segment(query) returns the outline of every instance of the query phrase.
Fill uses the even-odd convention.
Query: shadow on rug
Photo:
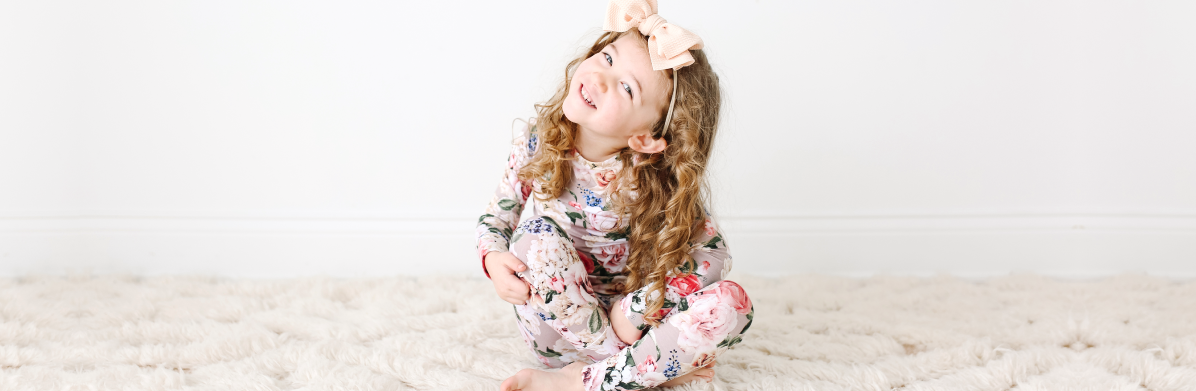
[[[0,390],[154,390],[495,390],[501,380],[526,367],[541,368],[518,334],[511,305],[497,299],[488,280],[460,277],[353,279],[321,278],[261,281],[184,277],[34,277],[0,280]],[[880,277],[861,279],[809,275],[774,279],[734,276],[755,301],[756,319],[744,341],[718,360],[716,383],[677,390],[1196,390],[1196,283],[1130,275],[1082,282],[1064,282],[1026,274],[977,282],[953,278]]]

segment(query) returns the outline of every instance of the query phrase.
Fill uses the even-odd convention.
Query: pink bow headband
[[[673,92],[661,136],[667,133],[676,99],[678,70],[693,63],[694,59],[689,51],[703,48],[703,42],[696,34],[669,23],[657,13],[657,0],[610,0],[603,28],[607,31],[624,32],[637,27],[640,33],[648,37],[648,53],[654,70],[673,69]]]

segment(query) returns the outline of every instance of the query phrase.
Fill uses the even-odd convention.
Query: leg
[[[540,331],[540,335],[534,337],[531,345],[538,355],[551,360],[544,360],[548,366],[557,367],[576,361],[592,362],[604,359],[618,352],[626,346],[614,333],[605,310],[589,285],[586,269],[567,235],[550,219],[539,218],[526,221],[517,228],[511,246],[511,252],[528,266],[528,270],[519,275],[531,285],[531,297],[526,305],[515,307],[528,335]]]
[[[665,318],[659,326],[649,329],[643,338],[614,356],[586,367],[582,373],[587,390],[632,390],[657,386],[667,381],[709,366],[714,362],[715,357],[741,341],[741,337],[751,324],[754,314],[750,300],[739,285],[731,281],[723,280],[710,285],[677,301],[673,312]]]
[[[537,359],[546,366],[552,368],[561,368],[572,362],[579,361],[580,357],[576,348],[562,339],[560,334],[545,322],[545,316],[528,305],[516,305],[515,309],[518,327],[529,349],[534,352]]]

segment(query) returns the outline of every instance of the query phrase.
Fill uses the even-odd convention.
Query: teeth
[[[586,102],[592,106],[593,106],[592,100],[590,98],[586,90],[584,88],[581,90],[581,94],[583,98]]]

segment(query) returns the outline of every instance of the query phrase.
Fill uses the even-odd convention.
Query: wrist
[[[491,255],[503,253],[502,251],[489,251],[483,255],[483,268],[489,278],[490,274],[490,267],[491,263],[489,262]]]

